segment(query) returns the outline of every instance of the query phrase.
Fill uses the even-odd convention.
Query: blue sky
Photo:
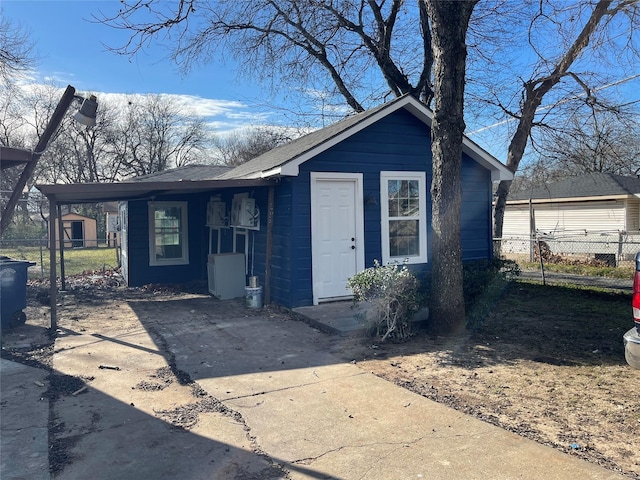
[[[128,33],[100,24],[93,19],[93,15],[114,15],[121,3],[116,0],[0,0],[1,12],[14,24],[26,28],[34,42],[39,62],[31,80],[37,83],[53,83],[63,88],[70,83],[81,93],[96,93],[99,98],[109,100],[123,94],[142,94],[151,93],[175,95],[178,102],[204,116],[220,134],[249,124],[282,123],[282,112],[272,106],[276,105],[285,106],[282,99],[269,98],[269,93],[264,87],[236,77],[233,64],[216,62],[196,67],[186,76],[179,73],[176,66],[166,56],[168,52],[156,44],[133,57],[117,55],[109,51],[105,45],[115,46],[123,44],[128,38]],[[469,131],[483,129],[481,134],[469,133],[472,139],[504,162],[508,137],[504,128],[485,129],[487,124],[479,125],[468,125]],[[630,100],[637,100],[640,78],[624,85],[624,96],[630,96]]]
[[[150,93],[179,95],[182,103],[192,106],[211,121],[217,129],[228,129],[256,121],[276,122],[277,113],[264,106],[270,99],[265,100],[263,91],[235,77],[232,65],[213,63],[194,69],[186,76],[179,73],[175,65],[166,57],[167,52],[158,47],[153,47],[133,57],[116,55],[108,50],[105,44],[111,46],[123,44],[127,37],[127,33],[95,22],[92,17],[101,11],[105,14],[113,14],[119,8],[120,2],[116,0],[79,0],[75,1],[39,0],[0,0],[1,13],[15,25],[19,25],[28,30],[34,43],[38,58],[37,68],[33,75],[32,81],[39,83],[51,82],[64,88],[68,83],[81,92],[116,94],[143,94]]]

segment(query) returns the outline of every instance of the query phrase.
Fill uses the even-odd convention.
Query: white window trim
[[[381,224],[382,263],[416,264],[427,263],[428,259],[427,250],[427,234],[426,195],[426,176],[425,172],[411,171],[381,171],[380,176],[380,190]],[[388,180],[418,180],[419,184],[419,213],[418,217],[419,225],[419,248],[420,254],[416,256],[407,256],[391,257],[389,250],[389,221],[388,198]]]
[[[161,266],[184,265],[189,263],[188,238],[188,202],[178,202],[164,201],[162,202],[148,202],[149,230],[149,258],[150,266]],[[169,207],[180,207],[182,211],[181,218],[181,239],[183,247],[182,252],[182,257],[178,258],[164,259],[158,259],[155,254],[156,247],[155,242],[155,212],[156,208],[166,208]]]

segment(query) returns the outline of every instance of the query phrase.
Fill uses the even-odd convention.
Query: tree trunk
[[[431,297],[430,306],[431,326],[436,334],[453,334],[465,329],[465,316],[460,219],[461,215],[461,173],[463,133],[465,128],[463,113],[466,59],[466,34],[470,17],[477,1],[459,1],[425,0],[432,25],[432,45],[435,62],[434,96],[435,104],[432,131],[433,176],[431,185],[432,205],[432,244]]]

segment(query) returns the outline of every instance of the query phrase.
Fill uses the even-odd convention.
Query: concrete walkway
[[[0,387],[1,391],[0,428],[0,479],[5,480],[42,480],[49,479],[48,448],[48,434],[49,402],[45,394],[48,374],[46,370],[31,367],[0,358]]]
[[[55,420],[66,427],[73,462],[54,478],[133,479],[145,478],[232,479],[364,479],[369,480],[420,479],[623,479],[620,475],[528,440],[410,392],[331,355],[327,334],[305,323],[267,312],[247,312],[241,303],[224,316],[212,317],[215,307],[208,296],[181,302],[139,302],[129,305],[138,324],[115,335],[78,332],[57,339],[54,369],[69,375],[92,374],[87,393],[55,402]],[[42,468],[48,407],[39,394],[46,372],[2,360],[2,479],[49,478]],[[169,358],[177,372],[186,372],[205,392],[221,402],[209,412],[202,412],[195,426],[177,430],[160,415],[161,410],[150,402],[155,392],[139,390],[138,372],[156,372]],[[174,404],[161,407],[179,413],[186,402],[194,402],[193,394],[177,388],[169,397]],[[120,366],[118,370],[100,369],[103,364]],[[329,314],[316,309],[316,319]]]

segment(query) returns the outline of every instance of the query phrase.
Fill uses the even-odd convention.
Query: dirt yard
[[[640,479],[640,371],[630,369],[623,360],[622,335],[630,326],[630,306],[628,296],[548,287],[514,282],[478,331],[458,338],[432,338],[419,331],[408,343],[379,343],[368,337],[345,338],[327,335],[327,346],[339,357],[419,394],[529,438],[623,474],[632,479]],[[124,302],[157,296],[177,296],[189,294],[159,287],[137,290],[117,288],[115,283],[101,281],[97,286],[71,285],[70,303],[62,307],[60,328],[99,330],[108,316],[112,329]],[[36,285],[29,288],[28,324],[15,333],[13,347],[3,347],[3,356],[38,366],[50,367],[53,348],[43,329],[33,326],[48,322],[47,289]],[[84,383],[65,377],[51,384],[50,398],[77,390]],[[53,472],[67,461],[62,451],[51,459]],[[140,389],[157,388],[162,379],[155,379],[153,384],[140,383]],[[285,310],[267,310],[270,315],[289,315]]]
[[[478,332],[454,339],[432,338],[419,334],[408,342],[397,344],[364,343],[341,350],[342,356],[356,360],[361,367],[421,395],[531,439],[640,480],[640,371],[632,369],[625,364],[621,337],[632,325],[629,295],[600,293],[514,282]]]

